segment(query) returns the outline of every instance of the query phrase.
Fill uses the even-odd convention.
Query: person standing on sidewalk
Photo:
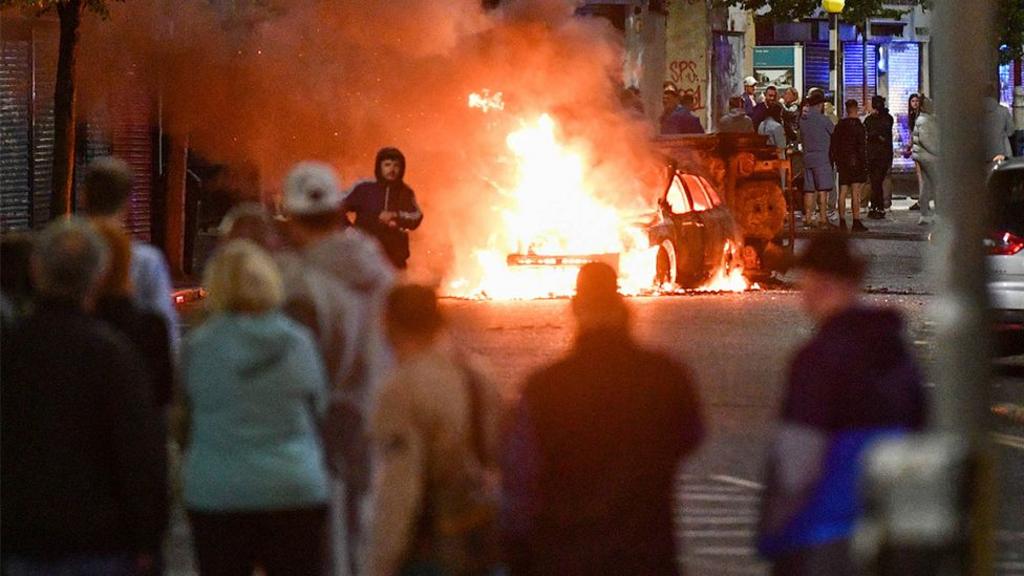
[[[781,417],[767,456],[767,476],[758,541],[759,553],[773,562],[773,576],[851,576],[856,573],[849,549],[854,526],[862,511],[857,489],[861,457],[876,439],[922,430],[927,414],[922,374],[903,336],[903,319],[898,311],[871,307],[860,301],[861,286],[866,262],[852,252],[848,235],[827,234],[814,237],[795,265],[803,273],[800,282],[803,307],[817,326],[814,336],[800,348],[792,361],[781,408]]]
[[[30,258],[37,297],[33,311],[11,333],[5,333],[0,358],[0,451],[4,455],[0,475],[3,492],[3,514],[0,559],[4,575],[82,574],[138,576],[151,574],[168,520],[168,494],[165,428],[155,414],[148,371],[126,338],[89,314],[110,252],[88,221],[73,218],[52,223],[38,235]]]
[[[919,168],[921,183],[921,190],[918,204],[921,213],[918,222],[919,226],[932,224],[934,220],[932,204],[934,200],[936,212],[941,202],[936,196],[939,166],[939,153],[940,139],[939,124],[934,114],[934,104],[931,99],[922,97],[921,102],[920,113],[915,122],[912,150],[913,157]]]
[[[87,167],[83,182],[85,208],[90,219],[96,222],[105,221],[123,227],[132,190],[133,174],[129,165],[122,160],[112,157],[102,157],[94,160]],[[173,289],[167,261],[158,248],[149,244],[133,241],[131,245],[131,265],[130,274],[136,302],[144,308],[159,313],[167,323],[172,343],[176,347],[179,337],[178,315],[173,305],[172,296]]]
[[[836,126],[823,115],[822,109],[825,101],[820,91],[813,91],[806,101],[805,112],[801,118],[799,128],[803,151],[804,173],[804,227],[811,227],[816,202],[818,209],[818,227],[825,229],[832,227],[827,217],[829,192],[833,190],[835,177],[833,171],[830,151],[832,135]]]
[[[754,133],[753,121],[747,116],[744,110],[742,97],[738,96],[729,97],[729,109],[728,113],[719,119],[718,133]]]
[[[410,256],[409,241],[409,232],[418,228],[423,221],[423,214],[417,202],[415,193],[405,182],[406,158],[398,148],[383,148],[377,154],[375,162],[375,180],[361,183],[354,188],[344,200],[343,211],[355,213],[354,225],[376,238],[394,267],[400,270],[405,270]]]
[[[326,411],[329,393],[325,370],[310,333],[279,310],[285,296],[281,278],[272,257],[251,242],[236,239],[220,249],[206,268],[204,280],[210,317],[187,336],[183,349],[185,399],[190,413],[183,471],[184,503],[189,515],[199,573],[206,575],[249,574],[260,565],[267,576],[298,574],[320,574],[325,562],[328,491],[328,475],[318,430]]]
[[[893,165],[893,129],[894,119],[885,106],[886,102],[885,98],[879,95],[874,95],[871,103],[873,111],[864,121],[864,126],[866,134],[866,151],[869,177],[871,186],[871,203],[868,217],[872,219],[884,219],[886,210],[884,188],[884,183]]]
[[[699,396],[688,369],[662,354],[642,348],[630,334],[630,310],[618,292],[616,271],[605,263],[588,263],[579,270],[576,295],[571,305],[577,326],[575,345],[563,359],[529,377],[513,416],[503,464],[506,551],[512,575],[679,574],[677,542],[673,522],[676,473],[683,460],[697,448],[705,434]]]
[[[848,231],[845,218],[846,198],[850,196],[852,219],[852,231],[859,232],[868,230],[860,220],[861,201],[864,185],[867,180],[866,131],[859,117],[859,108],[857,100],[851,99],[845,103],[846,117],[839,122],[832,136],[831,145],[831,153],[839,174],[839,192],[837,206],[840,231]]]
[[[369,423],[375,459],[366,553],[364,576],[422,575],[485,576],[498,563],[498,435],[503,413],[498,389],[452,347],[445,334],[445,322],[432,289],[414,284],[396,287],[388,297],[385,316],[387,332],[399,361],[395,371],[378,392]]]

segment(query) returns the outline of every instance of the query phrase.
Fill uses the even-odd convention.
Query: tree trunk
[[[57,5],[60,23],[59,55],[54,100],[54,147],[50,214],[51,220],[70,215],[73,209],[72,201],[76,140],[76,129],[75,106],[76,99],[75,74],[77,50],[80,34],[80,26],[84,5],[83,0],[68,0]]]

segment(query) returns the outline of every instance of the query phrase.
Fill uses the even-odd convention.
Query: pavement
[[[873,220],[868,218],[866,209],[862,210],[862,223],[869,229],[864,232],[852,232],[850,237],[867,239],[886,240],[928,241],[934,225],[918,225],[919,211],[909,210],[917,202],[913,198],[897,197],[892,199],[892,206],[886,213],[885,219]],[[817,229],[806,229],[801,226],[802,221],[798,214],[796,226],[796,238],[809,238],[822,232]],[[852,224],[852,216],[847,212],[848,217],[847,224]],[[832,218],[831,223],[837,224],[836,218]]]

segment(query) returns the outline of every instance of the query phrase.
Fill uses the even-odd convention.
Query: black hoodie
[[[894,119],[885,107],[868,116],[864,121],[864,127],[866,131],[867,160],[893,160],[893,129]]]
[[[356,186],[344,201],[344,212],[354,212],[356,216],[354,225],[373,235],[381,244],[390,261],[399,269],[404,269],[410,254],[409,247],[408,231],[416,229],[421,224],[423,216],[413,191],[404,181],[406,163],[404,155],[397,148],[382,148],[377,155],[375,165],[375,181],[364,182]],[[390,159],[398,160],[401,165],[397,181],[390,182],[384,179],[381,170],[382,161]],[[379,217],[383,211],[396,212],[396,226],[392,227],[380,222]]]

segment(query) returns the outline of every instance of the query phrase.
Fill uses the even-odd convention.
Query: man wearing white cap
[[[377,241],[358,229],[343,226],[343,197],[337,175],[330,166],[317,162],[303,162],[294,167],[285,179],[283,209],[288,219],[287,233],[292,249],[281,254],[278,260],[286,288],[286,311],[313,332],[327,368],[331,387],[329,412],[323,435],[333,477],[344,484],[344,499],[336,485],[333,500],[337,506],[332,514],[332,545],[344,541],[350,561],[357,546],[359,504],[367,486],[369,473],[368,448],[364,432],[364,422],[371,393],[390,363],[390,355],[384,340],[380,319],[384,300],[394,281],[395,273]],[[334,574],[346,574],[342,550],[334,549]],[[341,517],[347,530],[343,539],[341,532]]]
[[[753,116],[757,103],[755,92],[757,84],[757,80],[753,76],[748,76],[743,80],[744,92],[742,96],[743,100],[745,113],[749,116]]]

